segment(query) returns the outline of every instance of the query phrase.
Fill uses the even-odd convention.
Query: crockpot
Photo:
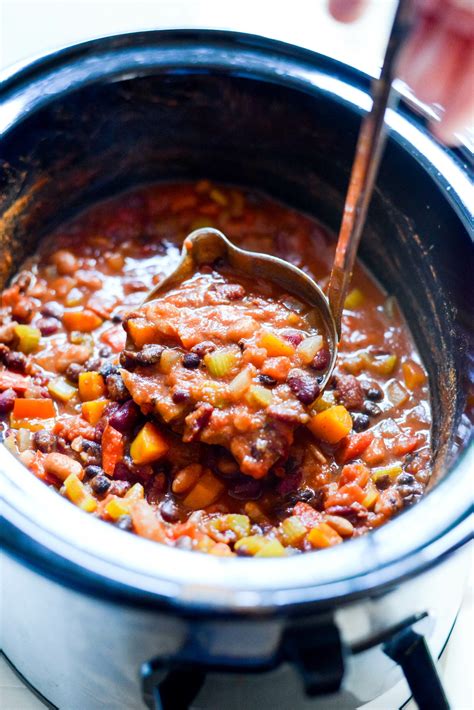
[[[417,116],[404,106],[387,112],[388,142],[361,249],[361,258],[385,289],[398,298],[430,375],[435,469],[430,491],[420,503],[376,531],[333,549],[281,559],[218,558],[155,544],[88,517],[39,482],[2,446],[0,456],[4,496],[3,629],[5,655],[43,697],[56,707],[74,709],[160,707],[176,710],[190,706],[205,708],[315,707],[324,692],[323,707],[353,707],[377,697],[382,708],[384,694],[405,675],[420,707],[447,707],[430,655],[439,655],[461,600],[466,561],[459,549],[471,536],[472,459],[471,428],[464,412],[468,395],[474,270],[468,207],[469,175],[463,155],[436,144]],[[254,187],[314,216],[337,232],[361,115],[370,107],[369,78],[339,63],[293,46],[249,35],[209,31],[155,31],[100,39],[54,53],[4,77],[2,89],[2,197],[0,282],[4,283],[45,232],[95,201],[143,182],[204,177]]]

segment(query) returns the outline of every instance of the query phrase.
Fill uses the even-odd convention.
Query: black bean
[[[120,324],[121,323],[123,319],[121,315],[118,313],[113,313],[110,320],[114,323],[116,324]]]
[[[46,430],[40,430],[33,433],[33,443],[36,449],[44,453],[48,453],[52,451],[55,447],[56,443],[56,436],[50,432]]]
[[[132,529],[132,519],[130,515],[123,515],[118,518],[118,519],[115,524],[116,527],[124,531],[131,531]]]
[[[87,465],[84,470],[84,478],[87,480],[104,475],[104,472],[101,466],[95,465]]]
[[[190,369],[195,369],[199,367],[201,360],[198,354],[193,352],[189,352],[184,355],[182,363],[185,368]]]
[[[98,353],[101,358],[107,358],[111,356],[112,355],[112,351],[110,347],[106,345],[105,345],[100,348]]]
[[[114,401],[122,402],[128,399],[130,395],[126,387],[120,374],[112,374],[107,376],[105,381],[108,393],[108,397]]]
[[[191,397],[190,393],[187,391],[182,389],[178,389],[173,392],[171,397],[173,402],[176,404],[181,404],[190,401]]]
[[[130,369],[136,366],[150,366],[159,363],[164,347],[158,344],[149,344],[144,346],[142,350],[137,352],[126,350],[123,351],[120,356],[120,362],[123,367]]]
[[[287,383],[291,390],[302,404],[311,404],[317,397],[320,389],[317,380],[311,375],[302,369],[294,368],[289,373],[287,379]]]
[[[363,413],[369,416],[378,416],[381,412],[381,410],[379,406],[373,402],[369,401],[365,401],[362,409]]]
[[[0,414],[6,414],[13,409],[16,398],[16,392],[12,389],[8,389],[0,393]]]
[[[159,511],[162,517],[166,522],[173,523],[177,522],[180,518],[180,515],[178,507],[172,498],[167,498],[160,504]]]
[[[378,402],[383,399],[384,395],[382,388],[377,385],[371,385],[366,391],[366,395],[368,399],[374,402]]]
[[[101,495],[105,494],[109,489],[111,484],[111,480],[107,476],[103,475],[99,475],[90,480],[90,485],[92,489],[96,494]]]
[[[71,363],[67,368],[65,373],[66,377],[69,381],[73,383],[77,383],[79,378],[80,373],[84,372],[84,368],[80,365],[76,363]]]
[[[82,441],[81,456],[82,459],[86,465],[100,465],[102,458],[102,449],[99,443],[85,439]]]
[[[311,363],[311,367],[316,370],[323,370],[327,368],[329,364],[331,357],[328,348],[322,347],[316,354],[313,359]]]
[[[45,317],[38,320],[37,324],[36,324],[41,333],[41,335],[46,337],[54,334],[58,331],[60,326],[60,322],[56,318],[52,317]]]
[[[366,430],[370,425],[370,418],[366,414],[356,413],[351,414],[353,424],[353,428],[355,432],[360,432]]]
[[[41,315],[49,318],[50,317],[58,319],[62,318],[64,310],[62,306],[56,302],[52,301],[44,304],[40,311]]]
[[[23,373],[26,369],[28,361],[26,356],[21,352],[9,351],[4,354],[3,359],[6,366],[11,370],[16,372]]]
[[[403,472],[398,476],[396,481],[397,485],[413,485],[417,483],[416,480],[415,476],[409,473],[405,472]]]
[[[391,479],[389,475],[387,475],[389,474],[377,477],[376,482],[376,487],[380,490],[386,490],[391,484]]]
[[[265,386],[272,387],[276,385],[277,384],[277,380],[273,377],[269,375],[263,374],[259,374],[257,380],[258,378],[259,383]]]
[[[288,502],[292,505],[296,505],[296,503],[301,502],[310,503],[315,497],[315,493],[312,489],[308,488],[304,488],[304,489],[291,493],[288,498]]]
[[[120,368],[116,365],[111,364],[113,363],[107,362],[102,365],[102,366],[99,371],[101,375],[105,378],[112,374],[118,374],[120,370]]]

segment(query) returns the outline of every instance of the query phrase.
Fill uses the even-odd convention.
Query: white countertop
[[[0,69],[63,46],[107,34],[155,28],[215,28],[236,30],[264,35],[310,48],[351,64],[370,74],[378,72],[395,4],[395,0],[373,0],[370,12],[353,26],[340,25],[331,19],[326,12],[326,0],[293,0],[289,2],[273,2],[269,12],[269,3],[256,0],[240,0],[235,4],[220,0],[0,0]],[[440,671],[454,710],[474,710],[474,690],[472,668],[473,588],[471,583],[447,649],[440,662]],[[0,707],[4,710],[39,710],[44,707],[0,658]],[[413,710],[415,704],[410,704],[407,709]]]

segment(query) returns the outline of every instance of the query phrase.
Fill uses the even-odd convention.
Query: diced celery
[[[372,480],[376,481],[384,476],[389,476],[394,481],[398,475],[402,473],[402,466],[399,464],[390,464],[390,465],[374,468],[371,472]]]
[[[22,452],[30,448],[31,444],[32,436],[31,431],[27,429],[19,429],[17,432],[17,436],[16,440],[17,446],[19,451]]]
[[[266,543],[255,555],[255,557],[280,557],[285,555],[285,549],[280,542],[276,539],[267,539]]]
[[[333,391],[324,391],[322,395],[316,399],[314,403],[311,405],[313,410],[316,412],[320,412],[330,408],[336,405],[336,399]]]
[[[236,349],[220,349],[206,354],[204,357],[204,362],[211,376],[220,378],[228,375],[240,360],[240,351]]]
[[[384,375],[386,376],[391,374],[395,368],[398,360],[397,355],[393,354],[388,354],[390,355],[386,355],[375,357],[371,355],[368,355],[367,360],[367,366],[370,371],[374,373]]]
[[[236,375],[230,383],[228,388],[231,395],[236,398],[240,398],[250,386],[252,381],[252,371],[250,367],[246,367],[240,372]]]
[[[117,520],[124,515],[129,515],[131,502],[127,501],[123,498],[114,497],[110,499],[105,507],[105,511],[108,516],[113,520]]]
[[[48,382],[48,391],[52,397],[59,401],[66,402],[73,398],[77,392],[77,388],[71,385],[62,377],[58,377]]]
[[[273,397],[272,392],[268,389],[263,386],[259,385],[251,385],[246,396],[247,401],[252,405],[265,408],[271,404]]]
[[[73,288],[67,295],[65,301],[65,305],[68,307],[72,307],[81,305],[83,303],[84,295],[81,290],[77,288]]]
[[[165,349],[162,353],[159,364],[159,367],[162,373],[166,374],[170,373],[173,367],[182,357],[182,353],[177,350],[171,349]]]
[[[208,523],[209,533],[219,541],[225,542],[225,533],[229,531],[235,534],[238,539],[249,535],[250,531],[250,520],[247,515],[235,514],[226,514],[213,519]]]
[[[315,356],[323,346],[323,339],[321,335],[313,335],[304,339],[298,346],[296,351],[299,358],[303,364],[309,365],[313,360]]]
[[[133,502],[144,498],[144,490],[143,485],[139,483],[135,483],[128,491],[125,496],[125,497],[129,502]]]
[[[36,350],[39,344],[41,336],[40,330],[34,327],[26,325],[16,325],[13,331],[18,339],[18,348],[22,353],[28,354]]]
[[[85,487],[76,474],[70,474],[64,482],[64,490],[69,500],[86,512],[93,512],[97,506],[97,502],[95,498],[87,492]]]

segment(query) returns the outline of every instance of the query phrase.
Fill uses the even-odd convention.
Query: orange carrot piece
[[[166,542],[166,527],[158,518],[154,509],[146,500],[139,500],[132,506],[130,511],[134,530],[137,534],[148,539],[160,542]]]
[[[82,310],[70,311],[65,312],[63,316],[63,324],[66,329],[70,331],[91,332],[101,325],[102,319],[97,314],[90,310],[86,309],[80,309]]]
[[[323,522],[321,522],[308,533],[307,538],[308,542],[315,548],[326,548],[342,542],[342,538],[331,526]]]
[[[325,509],[327,509],[333,506],[344,505],[342,506],[350,505],[355,502],[362,503],[366,495],[365,491],[356,483],[348,483],[340,488],[337,492],[327,498],[324,505]]]
[[[130,319],[127,323],[128,332],[136,347],[141,348],[146,344],[152,343],[156,341],[157,335],[156,329],[153,323],[142,318]]]
[[[109,476],[113,476],[114,472],[115,466],[124,456],[124,450],[123,435],[107,423],[102,436],[102,467],[105,473]]]
[[[348,464],[343,467],[339,481],[339,486],[341,487],[349,483],[355,483],[363,488],[368,482],[370,475],[369,469],[364,464]]]
[[[56,413],[55,407],[53,401],[50,399],[16,399],[14,403],[13,416],[17,419],[47,419],[55,417]]]
[[[341,405],[337,405],[320,412],[310,419],[307,425],[315,437],[329,443],[333,444],[337,443],[351,432],[352,428],[352,419],[349,413],[345,407]]]

